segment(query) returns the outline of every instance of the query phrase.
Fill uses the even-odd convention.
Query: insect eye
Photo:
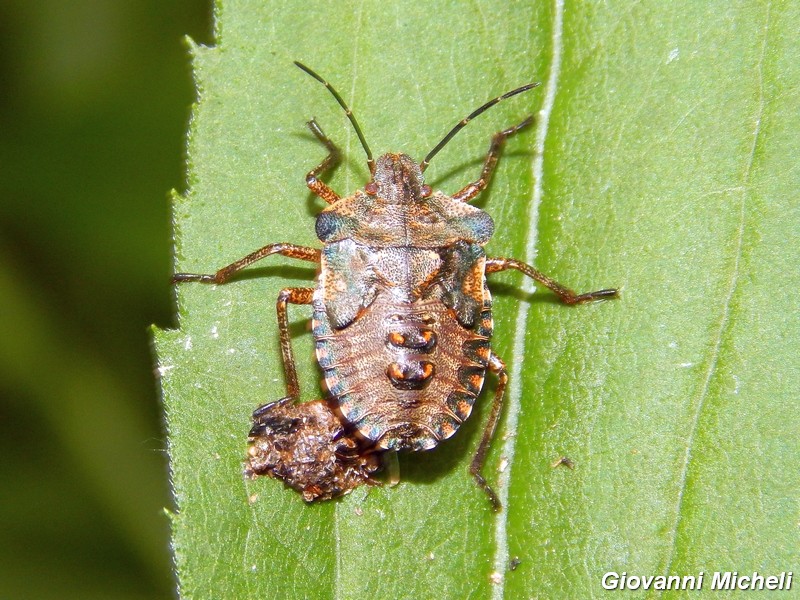
[[[366,193],[370,195],[375,195],[378,191],[378,187],[376,183],[372,181],[370,181],[370,182],[366,184],[365,188],[364,188]]]
[[[432,191],[431,187],[426,184],[421,187],[421,195],[423,198],[428,197],[432,194]]]

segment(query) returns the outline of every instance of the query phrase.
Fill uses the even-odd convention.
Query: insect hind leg
[[[276,306],[278,321],[280,344],[286,381],[287,397],[296,402],[299,398],[300,391],[289,329],[287,304],[296,304],[307,305],[312,303],[314,288],[284,288],[279,294]]]
[[[504,395],[508,377],[505,363],[493,352],[489,361],[488,368],[498,377],[498,381],[490,413],[479,444],[470,466],[469,470],[476,482],[486,493],[493,510],[497,513],[501,508],[501,504],[496,494],[492,488],[486,481],[481,472],[485,463],[487,453],[494,435],[502,410]]]

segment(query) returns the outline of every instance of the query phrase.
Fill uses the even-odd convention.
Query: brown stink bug
[[[492,301],[486,275],[513,268],[552,290],[567,305],[617,296],[615,288],[577,294],[528,265],[514,259],[487,257],[483,249],[495,229],[491,216],[469,204],[487,185],[505,140],[533,121],[532,117],[494,135],[479,178],[451,196],[426,186],[422,175],[432,158],[471,120],[499,102],[537,86],[530,83],[491,100],[462,120],[419,163],[406,154],[386,153],[375,162],[355,117],[335,89],[306,65],[294,64],[326,86],[349,118],[366,153],[371,179],[364,187],[344,199],[317,177],[339,162],[340,152],[313,119],[307,126],[330,153],[306,178],[309,189],[329,204],[316,218],[316,233],[323,245],[322,250],[285,243],[272,243],[211,274],[174,274],[173,282],[227,283],[232,276],[260,259],[277,254],[318,264],[319,272],[316,288],[286,288],[278,295],[277,312],[287,396],[254,411],[246,474],[273,476],[303,493],[305,500],[324,499],[341,495],[364,483],[370,483],[384,451],[426,451],[451,436],[469,416],[482,387],[487,368],[498,377],[493,403],[469,471],[497,509],[500,501],[480,473],[500,415],[507,378],[505,363],[492,351]],[[301,403],[287,316],[287,304],[311,305],[313,337],[328,396],[325,400]]]

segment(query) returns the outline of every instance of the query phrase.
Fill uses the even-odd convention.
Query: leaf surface
[[[601,595],[604,572],[689,575],[718,570],[778,572],[791,569],[798,559],[798,317],[798,149],[798,8],[788,2],[585,4],[483,5],[331,2],[313,11],[289,3],[240,1],[218,6],[218,46],[192,49],[200,97],[190,131],[190,194],[175,201],[178,271],[211,272],[272,241],[316,246],[313,217],[323,206],[304,187],[304,174],[324,157],[324,151],[303,126],[314,115],[347,158],[329,181],[346,195],[368,181],[363,153],[341,110],[322,87],[290,64],[299,59],[329,79],[350,103],[375,153],[400,150],[420,159],[463,116],[489,98],[534,79],[544,87],[503,103],[470,124],[434,161],[425,176],[432,186],[452,193],[477,176],[491,134],[535,112],[537,127],[510,140],[489,191],[478,201],[497,221],[489,254],[520,258],[579,291],[616,286],[623,291],[618,301],[568,308],[511,273],[494,275],[496,353],[509,364],[511,379],[504,421],[484,470],[505,501],[504,512],[496,516],[466,471],[492,396],[487,389],[473,418],[433,452],[401,457],[399,486],[357,491],[340,501],[309,505],[274,480],[245,481],[241,476],[250,413],[257,405],[285,396],[273,305],[281,287],[313,285],[313,268],[270,257],[248,275],[224,286],[182,285],[178,291],[182,330],[156,333],[179,512],[174,518],[174,542],[183,597],[537,597],[587,598]],[[292,308],[293,334],[304,399],[320,394],[304,308]],[[550,466],[562,455],[571,458],[575,470]]]

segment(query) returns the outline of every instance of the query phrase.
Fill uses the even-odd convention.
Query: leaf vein
[[[693,446],[711,383],[717,370],[722,344],[730,324],[733,299],[737,289],[740,273],[740,265],[744,247],[744,241],[747,201],[756,153],[761,137],[761,124],[765,106],[763,73],[769,29],[771,1],[766,8],[764,31],[759,60],[757,65],[758,79],[758,101],[752,142],[743,173],[739,209],[739,224],[736,234],[736,247],[726,295],[704,378],[697,398],[687,441],[680,478],[678,495],[676,500],[669,555],[664,574],[669,575],[676,558],[678,547],[678,533],[682,518],[683,502],[688,484],[688,474],[691,467]]]
[[[516,441],[515,432],[520,413],[522,389],[519,383],[522,375],[526,333],[526,326],[529,304],[521,301],[518,309],[513,344],[513,359],[509,369],[510,389],[507,397],[506,418],[506,429],[512,434],[505,437],[502,448],[502,454],[508,465],[499,475],[497,485],[498,496],[504,508],[498,513],[495,523],[495,552],[492,570],[500,577],[492,589],[493,599],[504,598],[505,573],[509,558],[507,521],[510,481],[514,460]],[[558,86],[561,66],[564,0],[553,0],[554,11],[552,37],[552,59],[547,82],[544,89],[545,95],[539,115],[533,163],[534,188],[529,206],[528,227],[524,260],[530,264],[535,260],[538,228],[538,214],[543,195],[543,168],[545,140]],[[523,292],[532,293],[535,288],[531,280],[525,279],[522,285]]]

